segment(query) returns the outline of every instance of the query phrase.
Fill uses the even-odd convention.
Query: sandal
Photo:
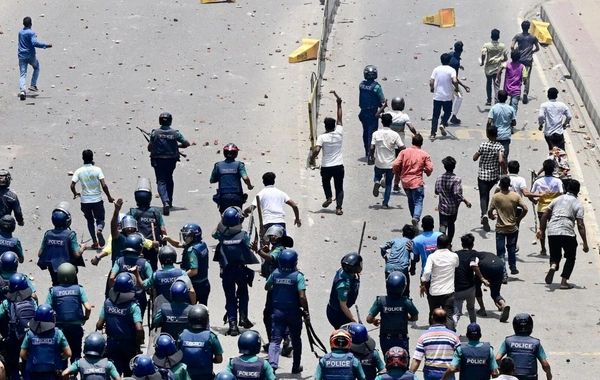
[[[323,208],[327,208],[332,202],[332,199],[328,199],[324,202],[323,202],[322,206]]]
[[[554,274],[556,270],[555,268],[551,266],[548,271],[547,276],[546,274],[545,280],[546,284],[552,284]]]
[[[561,285],[560,288],[562,290],[567,290],[575,288],[573,287],[575,286],[571,284],[567,284],[565,285]]]
[[[343,212],[341,208],[337,208],[336,211],[336,215],[343,215]]]

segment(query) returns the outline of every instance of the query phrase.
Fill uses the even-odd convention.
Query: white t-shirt
[[[511,183],[508,190],[518,193],[520,197],[524,197],[523,196],[522,188],[527,188],[526,180],[522,177],[517,175],[509,175],[509,176]]]
[[[72,182],[76,183],[81,182],[82,189],[81,194],[81,203],[97,203],[102,201],[102,191],[101,180],[105,178],[102,171],[99,167],[89,164],[85,164],[85,165],[77,169],[72,176]]]
[[[440,101],[449,101],[453,100],[454,86],[451,79],[456,78],[456,70],[448,65],[440,65],[433,70],[431,77],[434,81],[434,91],[433,100]]]
[[[392,169],[394,160],[396,159],[395,149],[404,146],[404,144],[398,133],[387,127],[383,127],[373,133],[371,144],[375,146],[374,159],[375,157],[375,166],[380,169]]]
[[[321,165],[323,167],[330,167],[343,165],[342,147],[344,130],[342,125],[337,125],[334,131],[325,133],[318,136],[316,145],[322,147],[323,155]]]
[[[259,197],[261,204],[263,219],[263,224],[281,223],[285,223],[285,217],[284,206],[291,198],[284,192],[278,189],[274,185],[270,185],[258,192],[257,196]],[[252,203],[253,206],[257,206],[255,197]]]

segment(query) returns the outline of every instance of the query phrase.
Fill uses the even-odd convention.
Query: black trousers
[[[550,259],[550,264],[556,265],[556,270],[559,270],[559,265],[564,253],[565,262],[561,276],[562,278],[569,279],[574,268],[576,257],[576,253],[578,244],[575,236],[554,235],[552,236],[548,236],[548,240]]]
[[[343,165],[336,165],[338,166],[326,167],[322,167],[321,170],[322,183],[326,199],[333,198],[331,184],[331,180],[333,177],[335,189],[336,195],[336,208],[341,209],[342,207],[344,195],[343,185],[344,177],[345,173]]]
[[[453,318],[454,308],[454,293],[449,293],[449,294],[433,296],[429,294],[427,296],[428,301],[430,310],[429,317],[431,322],[431,317],[433,314],[434,309],[441,307],[446,311],[447,315],[445,326],[449,329],[455,331],[455,326]]]

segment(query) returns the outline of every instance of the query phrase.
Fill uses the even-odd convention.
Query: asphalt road
[[[185,223],[193,221],[202,225],[207,243],[216,244],[209,236],[219,217],[211,197],[216,189],[207,182],[214,162],[221,159],[220,150],[227,142],[236,142],[254,184],[261,189],[260,177],[266,170],[277,173],[277,185],[299,203],[303,226],[288,228],[300,257],[299,268],[306,274],[313,325],[324,341],[331,330],[324,316],[332,277],[343,254],[357,249],[363,220],[368,221],[364,252],[365,261],[359,304],[363,319],[376,295],[384,293],[383,263],[377,246],[398,235],[403,225],[411,220],[404,195],[393,195],[390,210],[379,210],[381,201],[371,196],[373,169],[362,160],[361,126],[358,120],[358,86],[364,65],[376,64],[386,97],[405,96],[409,115],[418,131],[428,132],[432,101],[427,84],[432,69],[439,64],[439,55],[460,39],[465,43],[462,74],[472,91],[466,95],[460,115],[463,125],[449,128],[451,137],[423,144],[432,157],[436,171],[426,182],[425,214],[437,215],[433,186],[436,177],[442,173],[441,159],[450,154],[458,160],[457,170],[473,209],[461,208],[456,236],[471,231],[476,235],[476,248],[494,251],[496,237],[479,229],[478,193],[475,188],[477,165],[470,159],[483,139],[486,118],[484,75],[476,60],[493,27],[501,30],[501,41],[507,43],[519,29],[520,18],[536,7],[534,1],[483,4],[477,0],[453,1],[438,6],[456,8],[457,26],[447,30],[420,24],[423,16],[436,12],[439,7],[418,1],[400,5],[392,1],[342,2],[328,53],[321,116],[335,113],[335,101],[328,91],[334,88],[344,100],[346,189],[343,217],[321,208],[323,199],[319,172],[304,168],[309,139],[306,112],[310,72],[315,70],[315,61],[290,66],[286,59],[304,37],[319,38],[322,12],[319,2],[281,3],[265,2],[203,5],[189,1],[150,4],[137,0],[107,4],[89,1],[76,4],[35,2],[0,4],[0,51],[5,52],[0,80],[1,129],[0,166],[9,167],[26,215],[26,226],[16,230],[27,251],[23,272],[31,274],[44,300],[50,279],[33,264],[44,231],[51,227],[50,212],[59,201],[70,199],[68,172],[81,166],[80,151],[93,148],[97,164],[103,169],[113,196],[126,199],[125,207],[134,207],[133,190],[139,177],[154,177],[139,127],[149,130],[157,126],[157,116],[164,110],[174,114],[174,126],[195,143],[176,171],[175,210],[166,220],[168,233],[174,237]],[[572,280],[578,287],[566,292],[542,283],[548,261],[538,255],[540,245],[534,245],[533,217],[527,217],[520,236],[519,273],[502,290],[514,313],[530,312],[535,318],[534,335],[542,339],[557,378],[569,379],[598,373],[599,368],[597,339],[598,309],[592,292],[598,282],[597,241],[590,240],[591,253],[581,253]],[[511,158],[520,160],[524,177],[528,169],[540,166],[545,156],[545,144],[536,124],[537,109],[545,97],[545,84],[554,85],[553,62],[544,51],[532,83],[530,104],[519,108],[518,129],[511,146]],[[39,39],[55,46],[37,54],[41,64],[40,95],[22,102],[18,100],[17,32],[25,15],[30,15]],[[584,152],[580,135],[573,132],[574,140],[569,152],[575,174],[587,185],[586,201],[598,202],[594,152]],[[209,303],[214,329],[223,344],[226,358],[236,355],[236,339],[222,335],[226,329],[218,324],[225,305],[216,265],[211,264],[212,291]],[[95,307],[91,321],[98,317],[108,265],[106,259],[97,267],[87,266],[79,275]],[[499,324],[497,312],[479,320],[485,338],[497,347],[512,330],[510,324]],[[251,290],[250,317],[263,335],[262,310],[264,304],[263,279],[259,279]],[[411,348],[426,325],[426,300],[414,298],[423,317],[411,330]],[[73,200],[73,228],[87,240],[85,220]],[[317,362],[305,343],[303,379],[310,376]],[[291,359],[282,359],[278,377],[291,379]],[[588,213],[585,221],[596,228],[592,211]],[[464,333],[467,323],[463,317],[457,330]],[[287,225],[293,221],[290,209]],[[492,300],[485,298],[489,310]]]

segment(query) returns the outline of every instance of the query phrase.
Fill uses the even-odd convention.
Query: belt
[[[380,336],[388,339],[395,338],[408,338],[407,334],[400,334],[402,333],[394,334],[387,334],[381,333]]]

